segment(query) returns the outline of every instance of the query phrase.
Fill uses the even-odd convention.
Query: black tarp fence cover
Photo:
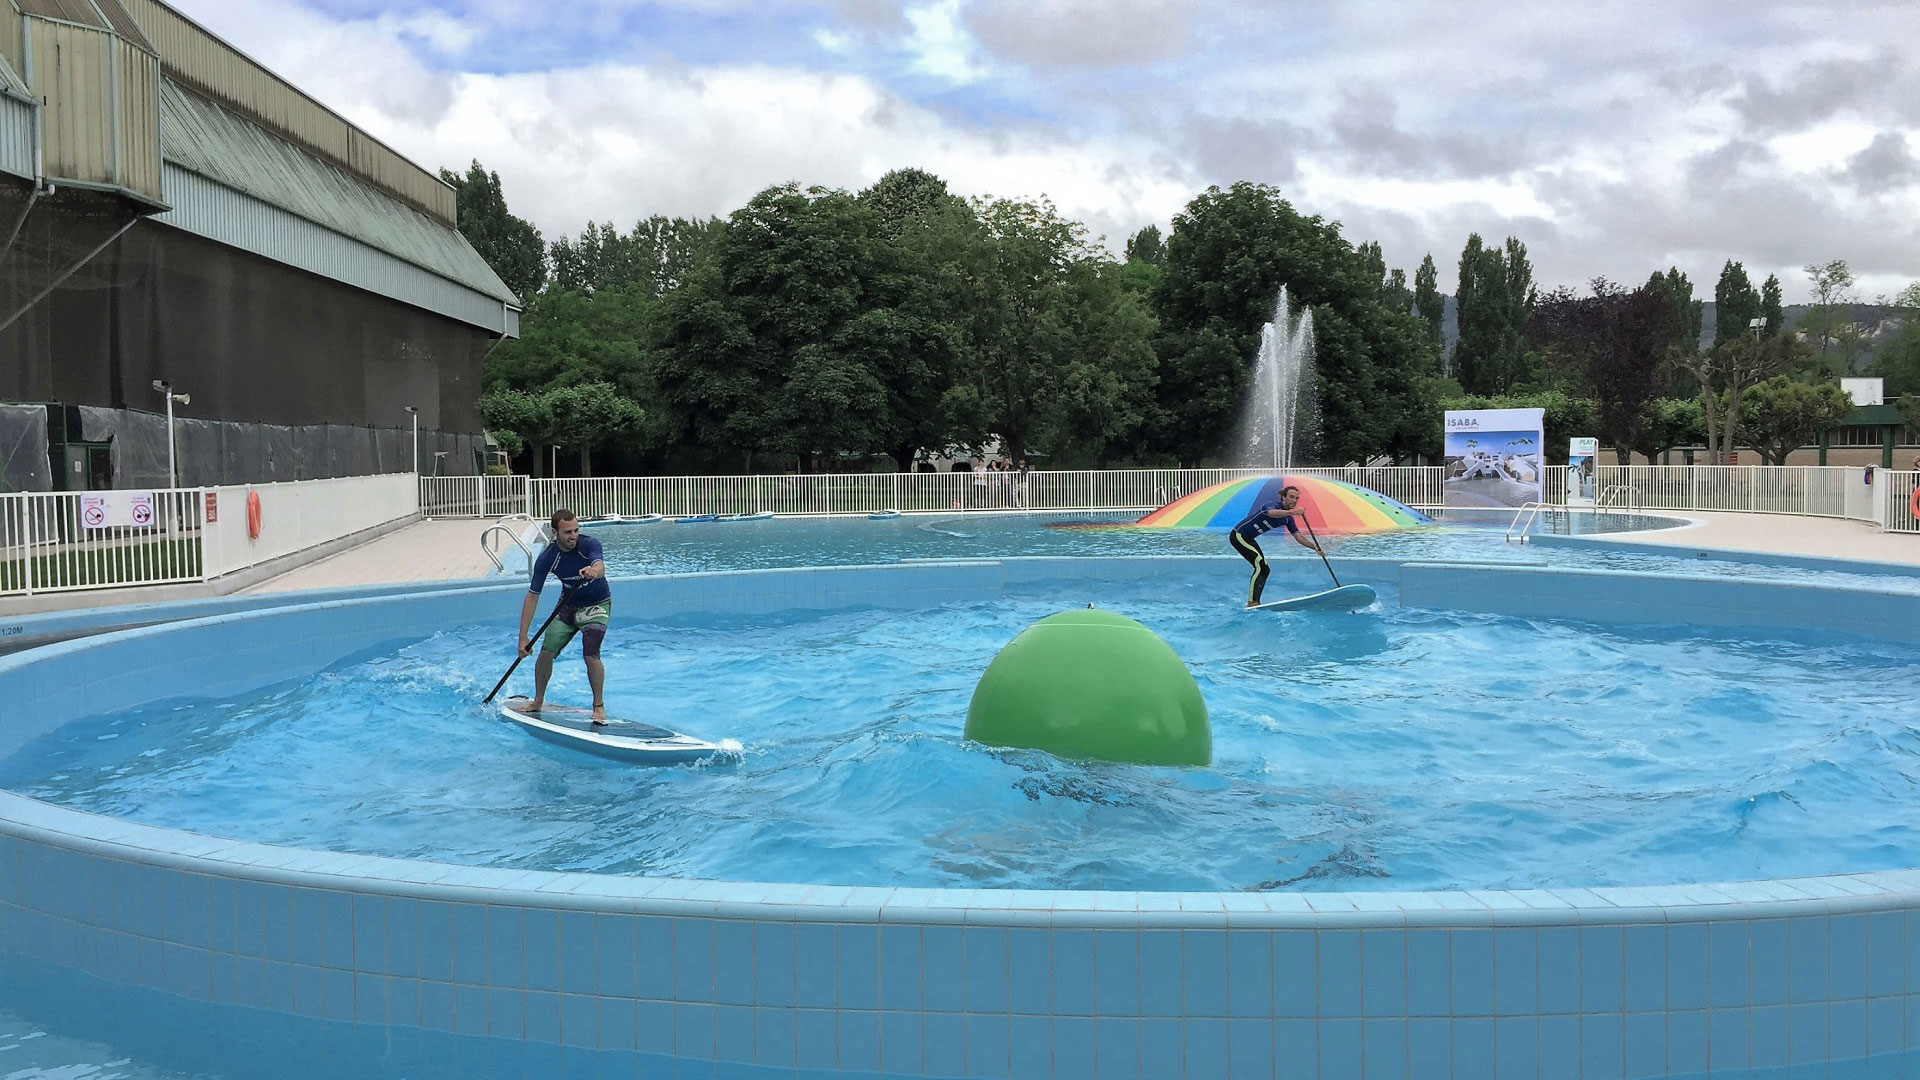
[[[413,464],[411,428],[364,428],[339,425],[292,426],[207,420],[176,416],[174,422],[176,470],[180,486],[193,487],[319,479],[410,471]],[[114,488],[140,490],[164,488],[168,482],[167,420],[162,414],[79,405],[79,440],[109,445]],[[47,405],[0,403],[0,492],[52,490]],[[441,475],[474,475],[478,435],[420,430],[421,472],[433,475],[436,449],[448,452],[437,460]]]

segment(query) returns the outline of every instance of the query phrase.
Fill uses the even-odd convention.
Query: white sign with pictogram
[[[155,519],[155,495],[151,492],[112,491],[82,494],[80,498],[81,523],[84,528],[93,529],[117,527],[147,528],[153,526]]]

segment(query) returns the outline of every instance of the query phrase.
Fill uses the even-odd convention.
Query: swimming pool
[[[1306,1076],[1903,1076],[1920,1062],[1920,873],[1899,869],[1751,881],[1405,891],[1352,887],[1163,891],[741,882],[470,865],[262,844],[128,822],[0,792],[0,1010],[176,1072],[252,1076],[694,1075],[720,1077],[1025,1077]],[[1752,574],[1649,575],[1534,563],[1553,554],[1495,563],[1341,560],[1340,573],[1382,589],[1381,631],[1343,652],[1334,633],[1298,636],[1290,668],[1326,676],[1320,701],[1345,706],[1342,672],[1471,627],[1569,635],[1626,666],[1713,661],[1697,678],[1702,715],[1767,708],[1769,657],[1787,649],[1808,690],[1858,712],[1893,709],[1870,689],[1920,644],[1920,602],[1910,593]],[[0,656],[0,760],[9,768],[102,722],[92,777],[163,761],[196,784],[210,776],[153,744],[106,762],[141,738],[133,712],[152,703],[259,702],[281,689],[382,669],[433,702],[479,673],[432,649],[509,632],[519,587],[511,582],[222,615]],[[1144,610],[1188,573],[1163,556],[970,560],[642,577],[619,582],[621,618],[700,635],[780,629],[846,638],[953,630],[963,649],[966,612],[1053,605],[1088,592]],[[294,770],[300,743],[345,751],[360,734],[312,717],[276,726],[295,739],[242,760],[326,786],[350,769],[380,777],[415,746],[472,734],[548,753],[485,715],[428,717],[328,769]],[[1901,712],[1880,726],[1850,723],[1769,765],[1805,761],[1795,796],[1808,804],[1827,794],[1851,732],[1903,754]],[[1348,772],[1355,794],[1389,800],[1403,793],[1366,790],[1373,758],[1401,752],[1376,729],[1362,748],[1304,744],[1330,763],[1290,778],[1302,790]],[[604,766],[525,758],[526,804],[560,803]],[[1498,674],[1474,683],[1488,727],[1458,733],[1462,756],[1506,752]],[[1260,615],[1169,627],[1204,663],[1231,665],[1231,636]],[[1115,810],[1043,771],[1034,810]],[[1714,752],[1710,737],[1663,742],[1643,731],[1649,777],[1678,752]],[[446,767],[362,813],[457,787]],[[1221,741],[1221,791],[1231,795],[1252,758]],[[1492,860],[1530,825],[1521,815],[1490,822]],[[754,776],[751,761],[674,776],[713,784]],[[913,679],[920,637],[875,653]],[[1756,806],[1741,828],[1762,839],[1788,802]],[[1432,727],[1440,698],[1425,687],[1403,712]],[[1324,572],[1300,559],[1277,571],[1274,589]],[[1834,688],[1867,669],[1869,693],[1849,704]],[[1622,732],[1649,704],[1630,696],[1613,717]],[[1747,695],[1710,685],[1747,663]],[[1237,723],[1245,747],[1290,734]],[[1238,590],[1240,564],[1213,557],[1221,584]],[[1481,671],[1511,643],[1496,636],[1479,643]],[[938,741],[893,724],[907,752]],[[1552,773],[1551,748],[1525,758],[1529,773]],[[65,1068],[99,1060],[79,1042]],[[1700,836],[1679,835],[1674,851],[1708,847]],[[708,647],[693,658],[724,665],[726,651]],[[1728,821],[1714,796],[1701,820]],[[1603,707],[1612,684],[1585,686]]]
[[[1920,780],[1920,733],[1902,715],[1916,651],[1867,639],[1812,640],[1401,609],[1393,590],[1369,613],[1279,615],[1239,611],[1239,565],[1176,559],[1164,572],[1116,581],[1031,580],[988,601],[958,601],[905,611],[873,608],[621,619],[606,648],[613,713],[745,743],[740,759],[696,768],[635,771],[532,740],[478,703],[511,653],[499,623],[450,627],[423,641],[250,696],[165,703],[68,725],[0,762],[0,786],[66,806],[191,832],[302,847],[527,869],[843,885],[1200,891],[1492,889],[1646,885],[1858,872],[1920,865],[1906,792]],[[1017,629],[1056,611],[1092,603],[1143,620],[1189,662],[1211,710],[1216,760],[1207,771],[1104,765],[981,747],[960,737],[974,680]],[[556,700],[588,699],[576,661],[560,666]],[[1268,590],[1276,596],[1323,585],[1285,574]]]
[[[589,530],[605,544],[611,573],[660,574],[808,566],[859,565],[911,559],[960,559],[1023,556],[1213,556],[1227,550],[1225,533],[1213,529],[1125,529],[1132,516],[1077,513],[910,515],[880,522],[859,518],[778,518],[754,522],[594,526]],[[1689,519],[1676,515],[1550,512],[1536,519],[1528,543],[1507,542],[1510,513],[1454,511],[1433,528],[1324,538],[1333,557],[1513,563],[1865,586],[1889,591],[1920,592],[1920,569],[1773,558],[1751,559],[1676,548],[1668,551],[1593,541],[1597,536],[1684,529]],[[1283,538],[1269,537],[1263,545],[1274,561],[1312,557]],[[1081,523],[1106,527],[1082,530]]]

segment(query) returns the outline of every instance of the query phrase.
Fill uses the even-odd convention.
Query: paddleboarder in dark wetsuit
[[[535,696],[523,712],[540,712],[555,658],[577,632],[583,640],[583,656],[592,692],[592,720],[598,726],[606,723],[603,695],[605,676],[600,650],[611,617],[611,594],[599,539],[582,533],[576,514],[569,510],[558,510],[550,519],[555,539],[541,552],[532,569],[530,588],[524,599],[518,634],[519,656],[527,656],[533,648],[528,633],[545,580],[550,573],[572,588],[544,636],[535,669],[536,681]]]
[[[1258,537],[1270,530],[1284,526],[1296,542],[1310,550],[1321,552],[1319,544],[1301,533],[1299,521],[1307,512],[1298,508],[1301,489],[1290,485],[1283,488],[1275,499],[1256,504],[1251,513],[1230,532],[1230,545],[1254,567],[1246,607],[1251,608],[1259,605],[1270,567],[1258,542]]]

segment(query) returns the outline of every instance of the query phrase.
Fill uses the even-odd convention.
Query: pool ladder
[[[523,522],[534,525],[536,520],[526,513],[507,514],[485,529],[480,536],[480,545],[483,552],[493,564],[496,572],[507,573],[504,563],[498,554],[506,548],[496,546],[494,539],[496,535],[504,536],[506,540],[521,552],[525,559],[527,568],[531,570],[534,560],[533,554],[520,539],[520,532],[513,528],[512,523]]]
[[[1527,541],[1527,533],[1542,510],[1553,509],[1548,503],[1534,501],[1523,504],[1510,524],[1504,538],[1508,542],[1518,541],[1524,545]]]

